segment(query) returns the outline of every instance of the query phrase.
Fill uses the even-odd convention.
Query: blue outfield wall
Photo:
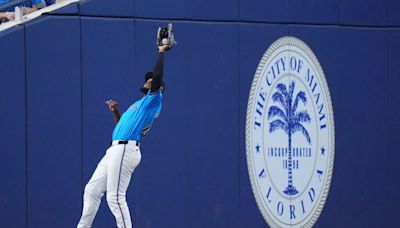
[[[266,223],[256,205],[248,176],[245,147],[245,123],[248,94],[257,65],[268,46],[279,37],[290,35],[302,39],[313,49],[323,68],[329,85],[335,117],[336,137],[336,156],[330,193],[316,227],[400,227],[400,221],[396,217],[400,198],[396,192],[400,188],[396,170],[400,156],[396,144],[400,139],[400,96],[396,89],[399,82],[400,17],[396,10],[400,5],[394,0],[342,1],[246,1],[242,0],[194,1],[174,0],[168,3],[164,1],[124,0],[109,7],[109,1],[94,0],[73,5],[20,26],[0,33],[0,80],[2,87],[0,99],[1,152],[0,169],[0,227],[45,227],[70,228],[76,225],[81,213],[83,189],[108,146],[114,125],[112,116],[104,102],[109,99],[118,100],[122,111],[141,96],[139,90],[146,72],[152,70],[156,56],[155,33],[158,27],[174,18],[178,46],[167,54],[165,61],[166,89],[162,112],[148,136],[141,141],[142,161],[134,174],[127,196],[133,218],[134,227],[188,227],[192,228],[217,227],[265,227]],[[92,227],[101,228],[115,227],[115,221],[104,199]]]
[[[0,96],[0,103],[1,107],[0,118],[0,123],[2,134],[0,141],[1,150],[0,169],[0,180],[1,184],[0,193],[0,209],[1,213],[0,220],[0,227],[26,227],[26,163],[26,94],[25,71],[25,58],[24,27],[11,29],[1,34],[1,38],[0,47],[1,53],[10,53],[6,55],[2,54],[0,58],[1,65],[0,70],[0,81],[1,85]]]
[[[28,226],[33,227],[41,227],[50,225],[54,227],[72,227],[75,223],[68,217],[78,215],[81,205],[80,201],[81,193],[81,101],[80,48],[79,17],[44,17],[25,26],[26,55],[27,113],[27,194]],[[50,39],[44,39],[43,34],[52,34]]]

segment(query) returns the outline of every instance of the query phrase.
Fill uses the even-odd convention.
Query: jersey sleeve
[[[151,109],[155,107],[159,106],[159,103],[160,105],[162,99],[162,95],[160,91],[156,91],[152,93],[148,93],[145,97],[144,101],[143,102],[144,107],[148,109]]]

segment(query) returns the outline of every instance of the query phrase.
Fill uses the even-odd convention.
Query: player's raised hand
[[[169,50],[170,49],[169,45],[161,45],[163,46],[158,46],[158,49],[160,53],[163,52],[165,52]]]
[[[111,111],[114,112],[118,112],[118,102],[115,101],[111,99],[105,102],[108,106]]]

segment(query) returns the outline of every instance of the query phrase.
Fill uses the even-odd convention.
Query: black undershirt
[[[154,92],[160,89],[161,85],[162,87],[163,77],[164,53],[162,52],[161,51],[158,55],[154,68],[153,74],[153,78],[151,86],[151,92]]]

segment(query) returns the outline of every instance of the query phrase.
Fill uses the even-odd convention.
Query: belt
[[[122,144],[133,144],[139,147],[140,145],[141,144],[137,141],[129,140],[118,141],[120,140],[113,140],[115,141],[111,141],[111,146]]]

